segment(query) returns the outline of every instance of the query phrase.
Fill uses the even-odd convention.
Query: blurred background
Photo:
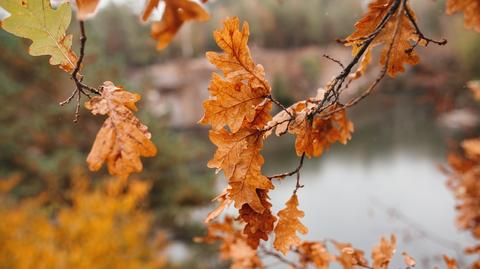
[[[213,205],[209,202],[226,184],[224,178],[205,167],[215,148],[208,140],[207,127],[196,124],[203,114],[202,101],[208,97],[207,87],[214,68],[204,59],[204,52],[217,49],[211,34],[227,16],[237,16],[249,22],[252,35],[250,43],[254,60],[264,66],[276,98],[287,104],[311,96],[341,69],[322,55],[327,54],[347,64],[351,51],[334,41],[353,32],[353,26],[366,9],[367,1],[349,0],[210,0],[206,6],[213,18],[205,23],[187,23],[166,50],[158,52],[149,34],[149,25],[140,23],[139,16],[144,1],[103,0],[97,15],[86,23],[88,39],[84,69],[85,81],[90,85],[99,85],[106,79],[142,95],[139,116],[149,128],[159,152],[156,157],[144,160],[144,172],[133,177],[150,182],[150,192],[144,191],[140,210],[149,214],[149,227],[139,227],[144,240],[150,241],[160,230],[163,247],[152,257],[163,256],[163,268],[226,268],[217,259],[215,247],[193,244],[192,237],[204,234],[202,221]],[[465,262],[461,252],[472,240],[467,233],[458,231],[455,225],[455,200],[445,185],[446,177],[439,171],[452,144],[464,137],[478,134],[478,108],[465,87],[466,81],[480,78],[480,34],[464,29],[462,15],[447,17],[444,13],[444,1],[411,1],[424,33],[434,39],[447,38],[449,43],[443,47],[418,48],[422,62],[395,79],[386,78],[372,95],[348,112],[355,125],[353,139],[346,146],[335,146],[320,158],[307,161],[302,176],[303,189],[299,191],[300,208],[306,212],[304,223],[311,231],[303,238],[314,240],[333,239],[350,243],[361,249],[370,250],[381,236],[395,233],[401,239],[398,248],[414,256],[422,268],[440,264],[441,254],[447,254]],[[69,96],[73,85],[66,74],[49,65],[45,57],[31,57],[27,53],[29,43],[0,30],[0,180],[17,183],[2,194],[0,216],[0,243],[22,223],[27,231],[36,225],[35,218],[24,218],[24,222],[11,223],[27,198],[44,196],[33,211],[51,218],[65,207],[76,208],[75,193],[94,194],[103,187],[109,193],[107,172],[89,173],[84,161],[103,119],[82,110],[79,123],[73,124],[74,104],[62,108],[57,104]],[[270,138],[264,151],[266,162],[264,171],[267,175],[292,169],[297,164],[292,137]],[[277,183],[271,194],[275,212],[285,203],[296,183],[287,179]],[[372,68],[366,78],[352,85],[345,94],[352,95],[365,88],[378,69]],[[78,25],[73,21],[70,31],[75,36],[74,47],[78,52]],[[120,256],[131,251],[132,244],[117,249]],[[78,187],[74,178],[81,178],[89,187]],[[0,268],[15,268],[4,264],[0,260]],[[88,233],[75,239],[82,242]]]

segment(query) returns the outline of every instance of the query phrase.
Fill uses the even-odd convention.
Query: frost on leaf
[[[98,6],[99,0],[76,0],[77,10],[77,18],[80,20],[84,20],[91,16],[96,10]]]
[[[405,6],[398,8],[387,22],[384,27],[373,40],[361,62],[359,70],[355,73],[354,78],[358,77],[365,72],[366,67],[370,61],[371,48],[375,46],[383,46],[381,54],[380,63],[382,66],[386,65],[388,74],[392,77],[405,71],[404,64],[415,65],[419,63],[419,57],[416,52],[411,50],[413,43],[418,41],[418,36],[414,26],[407,16],[407,10],[412,16],[414,21],[416,20],[414,12],[410,7],[407,1]],[[352,46],[352,52],[355,56],[364,44],[364,41],[375,31],[396,1],[397,0],[374,0],[369,4],[367,13],[355,24],[356,30],[349,36],[345,40],[345,46]],[[426,45],[423,41],[419,45]]]
[[[152,24],[151,31],[152,36],[157,42],[157,49],[161,50],[167,47],[181,27],[183,23],[190,20],[201,21],[205,21],[210,18],[209,14],[205,11],[201,5],[191,0],[162,0],[165,4],[164,12],[160,21],[156,21]],[[142,21],[147,21],[150,17],[154,9],[158,7],[160,0],[148,0],[144,9],[142,16]]]
[[[0,0],[0,6],[10,13],[10,16],[5,19],[1,22],[1,27],[6,31],[20,37],[30,39],[32,43],[29,49],[29,54],[33,56],[40,56],[47,55],[51,56],[49,61],[51,65],[57,65],[66,72],[72,72],[76,65],[77,57],[71,48],[72,42],[72,35],[66,35],[66,31],[70,24],[71,20],[71,9],[70,4],[66,3],[62,4],[56,9],[52,9],[49,0]]]
[[[390,242],[389,240],[382,237],[380,243],[376,246],[374,247],[372,251],[373,269],[386,269],[388,268],[394,254],[396,250],[396,238],[393,234],[390,239]]]
[[[106,115],[107,118],[97,135],[91,150],[87,158],[87,162],[91,171],[98,171],[106,162],[110,174],[126,178],[131,172],[139,172],[143,169],[140,157],[150,157],[156,155],[156,146],[150,141],[151,135],[147,129],[135,116],[132,111],[136,111],[135,103],[140,100],[140,96],[126,91],[122,88],[117,87],[111,82],[106,81],[103,85],[100,96],[94,97],[85,103],[86,108],[90,110],[95,115]]]
[[[447,0],[446,4],[447,12],[450,15],[457,12],[464,12],[464,24],[467,29],[472,29],[480,33],[480,0]]]
[[[304,212],[298,209],[298,199],[295,193],[287,202],[285,208],[278,212],[279,221],[274,230],[275,234],[275,239],[273,244],[275,249],[281,251],[285,256],[291,247],[297,247],[301,242],[300,238],[295,234],[298,232],[305,234],[309,231],[298,219],[304,217]]]

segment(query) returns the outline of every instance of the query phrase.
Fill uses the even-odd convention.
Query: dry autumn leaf
[[[99,1],[100,0],[76,0],[77,10],[77,18],[80,20],[84,20],[88,18],[96,11]]]
[[[243,232],[246,236],[248,245],[254,249],[258,248],[260,240],[268,241],[268,235],[273,231],[274,225],[277,219],[276,217],[272,215],[271,208],[272,206],[270,202],[268,201],[269,199],[267,192],[263,190],[258,190],[257,192],[259,197],[262,204],[265,209],[261,214],[252,209],[248,204],[244,204],[239,211],[240,214],[239,219],[246,223]]]
[[[368,261],[365,259],[363,251],[358,249],[353,248],[351,244],[347,243],[342,243],[333,241],[333,243],[339,252],[339,254],[336,258],[337,262],[341,264],[343,269],[353,269],[359,266],[367,268],[368,266]]]
[[[190,20],[199,21],[205,21],[210,18],[209,14],[205,11],[201,5],[191,0],[163,0],[165,3],[165,8],[161,20],[152,24],[151,30],[151,34],[154,39],[157,40],[157,49],[161,50],[167,47],[183,24],[185,22]],[[147,22],[153,11],[159,4],[161,0],[148,0],[148,1],[142,15],[142,20]]]
[[[289,132],[296,135],[295,149],[298,156],[305,154],[308,157],[319,156],[334,143],[337,141],[345,145],[351,138],[351,134],[353,131],[353,123],[347,119],[345,110],[341,110],[325,118],[320,117],[322,116],[317,116],[310,120],[307,112],[303,111],[296,114],[295,120],[289,127]]]
[[[447,266],[447,269],[458,269],[458,267],[456,259],[448,257],[449,256],[444,255],[443,257],[444,261]]]
[[[295,193],[287,202],[285,208],[278,212],[279,221],[274,230],[275,234],[275,239],[273,244],[275,249],[281,251],[285,255],[287,254],[291,247],[297,247],[301,242],[300,238],[296,235],[297,231],[305,235],[309,230],[300,222],[299,218],[301,218],[304,216],[304,212],[298,209],[298,199]]]
[[[105,161],[107,164],[109,173],[125,179],[131,172],[139,172],[143,169],[140,157],[150,157],[156,155],[156,146],[150,141],[151,135],[147,129],[135,116],[132,111],[136,111],[135,103],[140,100],[140,96],[126,91],[122,88],[117,87],[111,82],[106,81],[103,85],[100,96],[96,96],[85,103],[85,107],[90,110],[95,115],[107,115],[108,117],[97,135],[91,150],[87,158],[90,170],[95,171],[99,170]]]
[[[386,269],[388,268],[394,254],[396,250],[396,238],[393,234],[390,239],[390,242],[389,240],[382,237],[380,243],[373,248],[372,253],[372,258],[373,262],[372,267],[374,269]]]
[[[300,263],[303,267],[301,268],[307,268],[310,263],[314,265],[316,269],[328,269],[331,262],[335,260],[335,256],[329,253],[327,249],[323,243],[317,242],[304,242],[296,248],[300,256]]]
[[[408,2],[403,7],[402,4],[386,23],[384,27],[373,40],[362,61],[359,68],[352,78],[357,78],[364,73],[367,66],[371,58],[370,51],[374,46],[383,45],[380,61],[381,65],[387,65],[387,72],[391,77],[395,77],[396,75],[405,71],[404,64],[415,65],[419,63],[419,58],[415,51],[411,51],[412,46],[412,42],[416,42],[419,40],[414,26],[407,16],[406,9],[410,13],[414,21],[416,19],[415,15]],[[396,0],[374,0],[369,4],[367,13],[355,24],[356,30],[349,36],[345,40],[345,46],[352,46],[352,53],[356,55],[366,39],[371,35],[382,22],[382,21]],[[420,42],[421,46],[426,44],[424,42]]]
[[[49,0],[25,0],[21,1],[15,0],[0,0],[0,6],[10,13],[10,16],[2,21],[1,27],[6,31],[20,37],[30,39],[32,43],[29,49],[29,54],[33,56],[38,56],[47,55],[51,56],[49,61],[51,65],[57,65],[66,72],[72,72],[76,65],[77,57],[71,48],[72,42],[72,35],[66,35],[66,31],[70,24],[71,20],[71,8],[69,3],[62,4],[56,9],[52,9]]]
[[[476,81],[471,81],[467,83],[467,86],[470,91],[471,91],[476,101],[480,101],[480,81],[478,80]]]
[[[413,258],[405,252],[403,252],[402,255],[404,258],[404,262],[407,267],[408,268],[415,267],[416,263],[415,259]]]
[[[464,12],[465,21],[464,19],[465,28],[474,30],[480,33],[480,0],[447,0],[446,5],[446,12],[450,15],[457,12]]]

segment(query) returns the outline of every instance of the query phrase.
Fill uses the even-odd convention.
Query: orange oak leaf
[[[327,249],[323,243],[317,242],[310,242],[306,241],[308,242],[304,242],[298,246],[297,250],[300,256],[300,263],[303,267],[301,268],[308,268],[308,266],[311,262],[315,267],[317,269],[328,269],[331,262],[335,260],[335,256],[329,253]]]
[[[386,23],[384,27],[373,40],[359,68],[353,78],[356,78],[365,72],[366,66],[370,61],[370,49],[375,46],[383,45],[383,49],[381,55],[380,64],[387,67],[387,72],[391,77],[395,77],[396,75],[405,71],[404,64],[415,65],[419,63],[419,57],[415,51],[411,50],[412,46],[411,42],[415,42],[419,41],[414,25],[409,19],[407,15],[407,10],[411,15],[414,21],[416,20],[415,13],[410,7],[407,1],[406,5],[400,4],[400,6]],[[374,0],[369,4],[367,12],[355,25],[356,30],[345,39],[345,46],[352,46],[352,52],[355,56],[369,36],[374,33],[396,1],[397,0]],[[420,45],[425,45],[425,42],[419,42]]]
[[[340,253],[336,256],[336,260],[341,264],[343,269],[353,269],[359,266],[367,268],[368,266],[368,261],[365,259],[363,251],[352,247],[352,245],[348,243],[342,243],[334,241],[332,242]]]
[[[464,19],[465,28],[474,30],[480,33],[480,0],[447,0],[446,5],[446,12],[450,15],[457,12],[464,12],[465,20]]]
[[[275,249],[281,251],[285,255],[287,254],[291,247],[297,247],[301,242],[300,238],[296,234],[297,231],[305,235],[309,230],[300,222],[299,218],[301,218],[304,216],[304,212],[298,209],[298,199],[295,193],[287,202],[285,208],[278,212],[279,221],[274,230],[275,235],[275,239],[273,244]]]
[[[239,211],[240,214],[239,219],[246,223],[243,232],[246,236],[248,245],[254,249],[258,248],[260,240],[268,241],[268,235],[273,231],[274,225],[277,219],[276,217],[272,215],[271,209],[272,205],[268,200],[269,198],[266,190],[257,190],[257,193],[263,206],[265,209],[261,214],[252,209],[248,204],[244,204]]]
[[[209,161],[208,166],[211,168],[215,168],[224,170],[225,175],[229,181],[231,188],[229,192],[229,196],[234,202],[235,208],[240,208],[245,204],[249,204],[252,209],[260,213],[263,212],[264,208],[257,194],[257,189],[262,189],[264,190],[273,189],[273,185],[268,178],[262,175],[261,170],[264,160],[260,153],[263,143],[261,133],[255,130],[242,129],[238,132],[233,134],[222,128],[220,131],[210,131],[210,139],[218,148],[213,159]]]
[[[135,103],[140,99],[140,95],[131,93],[120,87],[116,87],[112,82],[107,81],[103,85],[100,96],[96,96],[85,103],[85,107],[90,110],[95,115],[106,115],[107,118],[97,135],[91,150],[87,158],[87,162],[91,171],[98,171],[106,161],[109,173],[125,179],[131,172],[139,172],[143,169],[140,157],[150,157],[155,155],[157,150],[154,144],[150,141],[151,135],[148,131],[148,128],[139,121],[132,112],[137,110]]]
[[[205,116],[201,119],[200,123],[206,124],[210,124],[214,130],[218,130],[227,125],[233,133],[237,132],[242,126],[244,119],[247,123],[251,123],[256,119],[257,113],[256,107],[265,106],[265,98],[269,95],[269,91],[263,88],[252,89],[246,84],[239,82],[231,82],[223,79],[217,74],[213,74],[209,89],[212,98],[204,102]]]
[[[191,0],[163,0],[165,7],[161,20],[153,23],[151,29],[151,34],[154,39],[157,40],[157,49],[161,50],[167,47],[181,27],[183,23],[191,20],[198,21],[205,21],[210,18],[209,14],[205,11],[201,5]],[[147,22],[153,11],[159,4],[161,0],[148,0],[142,15],[142,20]]]
[[[319,156],[334,143],[337,141],[345,145],[351,138],[351,134],[353,131],[353,123],[347,119],[345,110],[341,110],[325,118],[317,116],[310,120],[307,112],[303,111],[297,114],[294,122],[289,127],[289,132],[290,132],[296,135],[296,139],[295,146],[297,155],[300,156],[304,154],[308,157]]]
[[[77,8],[77,18],[80,20],[84,20],[91,16],[96,10],[98,6],[99,0],[76,0]]]
[[[229,191],[230,187],[226,188],[225,188],[223,192],[212,200],[220,202],[219,206],[209,213],[204,221],[205,223],[209,223],[210,222],[219,216],[224,210],[224,209],[230,205],[232,201],[231,200],[228,196]]]
[[[387,269],[392,258],[396,250],[396,238],[393,234],[390,239],[390,242],[389,240],[382,237],[380,243],[374,247],[372,251],[373,269]]]
[[[223,223],[215,222],[208,224],[207,229],[207,235],[203,237],[198,237],[194,239],[195,242],[200,243],[207,243],[212,244],[220,240],[220,259],[232,262],[230,269],[249,269],[264,268],[263,264],[256,251],[247,244],[246,237],[241,232],[236,229],[232,218],[226,217]]]
[[[265,78],[265,74],[263,66],[259,64],[255,65],[250,53],[248,46],[249,32],[249,27],[247,22],[244,22],[240,32],[239,28],[240,24],[238,17],[234,17],[224,21],[224,28],[214,32],[214,37],[217,44],[223,51],[225,53],[207,52],[206,56],[209,61],[223,71],[226,78],[232,82],[242,82],[247,81],[249,87],[253,90],[261,91],[263,93],[270,93],[271,87]]]
[[[443,257],[444,261],[447,266],[447,269],[458,269],[458,267],[456,259],[448,257],[449,256],[444,255]]]

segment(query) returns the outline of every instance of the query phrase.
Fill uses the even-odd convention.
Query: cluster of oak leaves
[[[272,212],[268,192],[274,189],[274,180],[284,177],[268,177],[262,174],[263,159],[261,152],[264,141],[273,133],[280,136],[289,133],[295,136],[295,151],[299,157],[318,157],[335,142],[347,143],[353,131],[353,124],[347,118],[345,109],[334,103],[319,111],[330,88],[319,89],[317,95],[285,108],[271,96],[271,89],[262,66],[253,62],[248,46],[249,30],[247,22],[241,26],[237,17],[225,20],[223,29],[214,32],[214,38],[223,53],[208,52],[207,57],[224,75],[213,73],[209,89],[211,98],[204,103],[205,114],[200,122],[211,126],[210,139],[218,148],[208,166],[224,172],[229,185],[216,199],[220,204],[206,219],[208,234],[195,241],[210,243],[220,241],[221,258],[232,262],[232,268],[262,268],[260,240],[266,241],[274,235],[273,247],[285,255],[292,250],[298,257],[298,261],[288,261],[278,253],[266,249],[262,252],[275,256],[292,268],[329,268],[330,262],[337,262],[344,268],[362,267],[379,269],[388,267],[396,248],[396,237],[382,238],[371,254],[371,264],[364,256],[364,252],[346,243],[301,241],[296,232],[306,234],[308,230],[301,222],[304,212],[298,209],[297,187],[283,209],[276,214]],[[115,229],[105,224],[87,222],[83,225],[71,222],[87,208],[107,208],[112,212],[120,211],[125,213],[125,223],[129,228],[129,249],[136,249],[138,256],[148,256],[146,247],[141,245],[142,240],[146,241],[145,226],[149,218],[134,208],[148,190],[146,184],[127,180],[130,173],[142,171],[141,157],[153,157],[157,152],[147,128],[133,115],[140,97],[108,81],[98,88],[98,94],[87,101],[84,106],[95,115],[103,115],[107,117],[97,136],[87,160],[90,170],[97,172],[105,163],[110,174],[119,178],[105,188],[103,197],[100,193],[86,195],[87,183],[81,179],[72,195],[75,201],[72,209],[59,213],[58,224],[80,228],[57,235],[47,219],[37,219],[33,216],[29,220],[47,227],[31,237],[48,237],[66,241],[57,245],[67,245],[77,239],[93,225],[107,228],[99,232],[99,236],[108,236],[109,229]],[[50,55],[50,63],[71,74],[78,68],[78,57],[71,48],[73,36],[65,34],[71,20],[71,5],[66,3],[53,10],[48,0],[0,0],[0,6],[11,14],[1,24],[3,29],[15,35],[33,40],[29,52],[33,56]],[[362,58],[358,70],[349,77],[355,79],[362,75],[371,61],[374,46],[384,46],[380,56],[380,63],[392,77],[404,71],[404,64],[417,65],[420,57],[413,51],[407,52],[415,42],[424,45],[414,24],[407,17],[406,12],[415,17],[407,0],[372,0],[367,12],[357,24],[355,32],[344,40],[344,44],[352,47],[353,55],[357,54],[364,40],[375,31],[384,16],[395,2],[402,1],[403,5],[381,29]],[[480,139],[464,140],[465,157],[451,156],[450,163],[453,169],[449,183],[459,201],[459,227],[471,230],[475,238],[480,238]],[[160,21],[152,22],[152,37],[158,41],[158,49],[166,48],[185,20],[205,20],[210,17],[200,4],[187,0],[148,0],[142,18],[145,22],[162,1],[166,6]],[[480,0],[447,0],[447,13],[463,11],[465,15],[465,26],[480,32]],[[78,20],[85,20],[97,8],[98,0],[76,0]],[[14,221],[5,229],[13,227],[34,211],[25,201],[25,215],[8,210],[1,213]],[[53,257],[53,252],[63,253],[64,259],[70,255],[76,258],[74,246],[67,252],[53,247],[28,259],[31,263],[41,257]],[[226,217],[222,222],[214,221],[232,202],[239,211],[238,218]],[[113,248],[109,245],[103,249],[95,249],[91,255],[110,256],[103,251]],[[403,252],[406,267],[415,266],[415,260]],[[448,268],[457,268],[455,260],[444,257]],[[273,117],[271,112],[274,103],[283,109]],[[11,189],[14,179],[1,186],[5,191]],[[467,249],[469,253],[480,254],[480,246]],[[74,265],[78,268],[91,268],[96,266],[86,264]],[[158,262],[146,265],[142,264],[141,268],[160,266]],[[337,249],[336,254],[328,250],[329,243]],[[470,268],[480,268],[478,260]],[[101,203],[102,207],[86,206]],[[24,244],[20,239],[14,244]],[[30,268],[31,264],[27,264],[22,268]],[[108,206],[109,196],[112,204]]]

